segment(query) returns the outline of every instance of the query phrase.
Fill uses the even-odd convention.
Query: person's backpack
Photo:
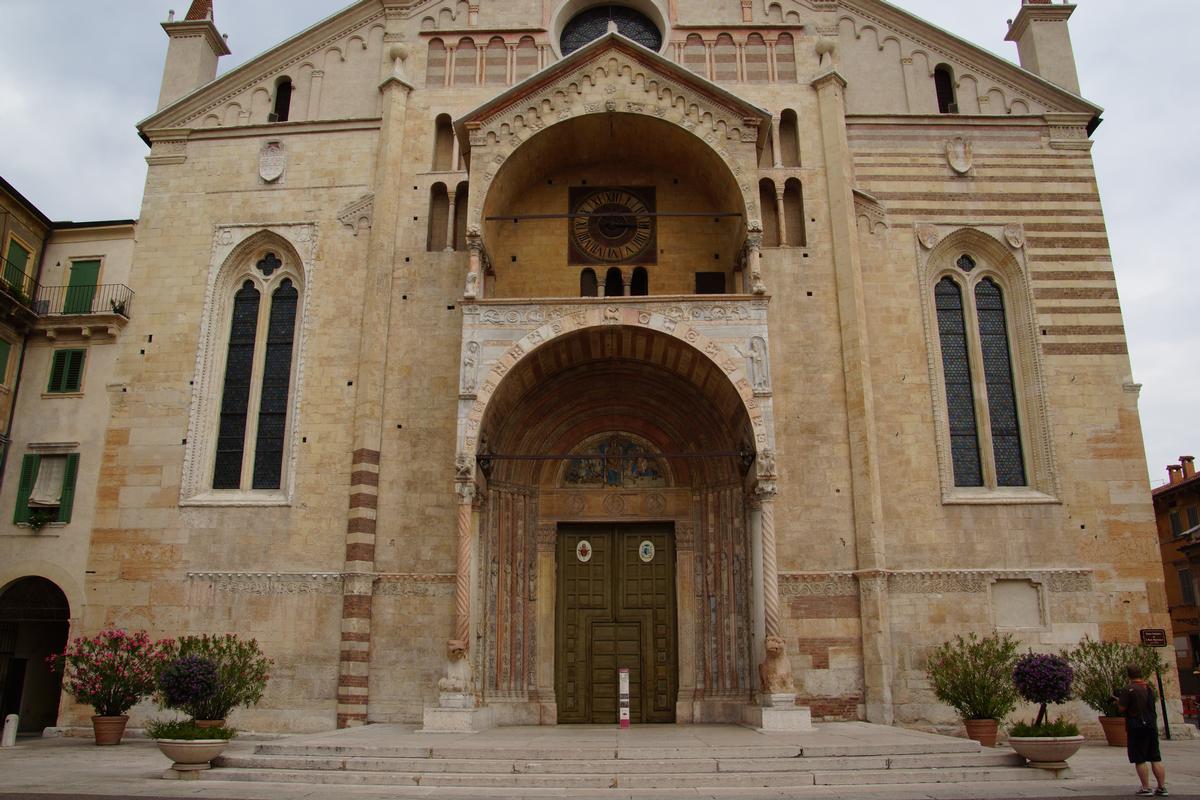
[[[1152,687],[1146,686],[1144,694],[1130,688],[1130,699],[1135,701],[1127,711],[1128,726],[1131,731],[1149,730],[1156,728],[1155,697]],[[1136,708],[1132,707],[1136,703]]]

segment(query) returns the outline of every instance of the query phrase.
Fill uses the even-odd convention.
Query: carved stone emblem
[[[1004,235],[1008,243],[1015,249],[1022,249],[1025,245],[1025,233],[1022,225],[1015,223],[1006,225],[1004,231]]]
[[[260,154],[259,174],[263,181],[272,183],[280,179],[284,173],[286,166],[286,155],[282,141],[269,141],[264,144]]]
[[[960,136],[946,143],[946,150],[948,162],[952,169],[959,174],[966,174],[973,166],[973,152],[971,143]]]
[[[643,540],[639,547],[639,557],[642,562],[649,563],[653,561],[656,553],[656,549],[654,543],[649,540]]]
[[[582,563],[589,563],[592,557],[593,551],[589,541],[585,539],[578,542],[575,550],[578,561]]]
[[[932,225],[919,225],[916,232],[919,243],[923,248],[930,250],[935,247],[940,239],[940,236],[936,228]]]
[[[602,504],[603,508],[607,513],[615,515],[625,513],[625,502],[623,497],[619,495],[610,495],[604,499]]]

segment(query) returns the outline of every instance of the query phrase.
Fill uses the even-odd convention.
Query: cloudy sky
[[[1183,454],[1200,454],[1200,429],[1196,412],[1200,367],[1200,275],[1191,276],[1190,234],[1200,222],[1196,188],[1200,183],[1200,129],[1193,76],[1200,72],[1200,52],[1193,35],[1200,22],[1200,4],[1193,0],[1080,0],[1071,28],[1084,96],[1106,108],[1094,150],[1130,345],[1134,380],[1145,384],[1140,403],[1152,484],[1165,479],[1165,465]],[[0,173],[53,220],[111,219],[137,217],[145,174],[145,147],[135,133],[135,123],[154,111],[167,40],[158,25],[172,7],[182,15],[190,0],[0,0],[0,22],[8,33],[0,53]],[[348,5],[348,0],[215,0],[216,18],[234,53],[221,63],[225,71]],[[899,6],[1014,61],[1015,46],[1004,41],[1007,19],[1015,15],[1020,0],[897,0]]]

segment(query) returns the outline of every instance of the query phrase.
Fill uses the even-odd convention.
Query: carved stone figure
[[[764,693],[775,695],[794,693],[795,689],[790,662],[787,656],[784,640],[778,636],[768,636],[765,643],[766,647],[766,658],[759,666],[760,688]]]
[[[940,236],[936,227],[927,224],[918,226],[916,233],[918,240],[922,247],[928,250],[932,250],[940,240]]]
[[[259,175],[264,182],[273,183],[281,178],[286,168],[286,156],[283,144],[279,141],[268,141],[263,147],[260,153]]]
[[[1007,224],[1004,230],[1004,235],[1009,245],[1015,249],[1022,249],[1025,245],[1025,240],[1024,227],[1016,223]]]
[[[439,692],[450,694],[469,694],[474,692],[474,680],[473,669],[468,658],[467,645],[465,641],[459,640],[449,640],[448,645],[448,651],[444,677],[440,678],[437,685]]]
[[[777,475],[776,468],[776,461],[774,451],[770,449],[764,449],[757,455],[758,463],[758,474],[762,477],[773,477]]]
[[[463,359],[462,392],[467,395],[474,394],[476,390],[477,382],[479,351],[479,342],[472,341],[467,344],[466,353]]]
[[[770,382],[767,346],[765,340],[759,335],[751,338],[749,356],[753,389],[757,392],[770,390]]]
[[[471,270],[468,274],[464,294],[464,298],[473,299],[477,297],[478,280],[479,276],[477,270]]]

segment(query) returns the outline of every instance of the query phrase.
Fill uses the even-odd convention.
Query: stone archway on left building
[[[15,713],[20,715],[19,732],[24,733],[38,733],[57,724],[62,678],[61,672],[51,671],[46,663],[47,656],[64,651],[69,633],[70,607],[66,594],[56,583],[42,576],[25,576],[9,583],[0,590],[0,717]]]

